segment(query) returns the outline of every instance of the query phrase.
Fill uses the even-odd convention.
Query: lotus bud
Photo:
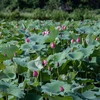
[[[27,37],[25,41],[27,43],[29,43],[30,41]]]
[[[33,77],[37,77],[38,76],[38,72],[37,71],[33,71]]]
[[[94,40],[98,41],[98,38],[97,38]]]
[[[76,41],[78,44],[80,42],[80,38],[77,38]]]
[[[54,49],[56,45],[54,44],[56,43],[51,43],[50,46],[53,50]]]
[[[43,60],[42,63],[43,66],[46,66],[47,65],[47,61],[45,60]]]
[[[72,39],[71,42],[72,44],[74,41],[74,39]]]
[[[62,30],[65,30],[66,28],[66,26],[62,26]]]
[[[61,85],[60,87],[60,91],[63,92],[64,90],[64,89]]]

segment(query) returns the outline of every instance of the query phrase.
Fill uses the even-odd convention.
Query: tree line
[[[13,11],[17,9],[19,10],[28,9],[34,9],[38,8],[45,9],[52,9],[50,10],[55,9],[61,9],[66,11],[70,11],[75,9],[76,8],[86,8],[95,9],[99,9],[100,7],[100,0],[0,0],[0,11],[4,10],[8,11],[7,10]]]

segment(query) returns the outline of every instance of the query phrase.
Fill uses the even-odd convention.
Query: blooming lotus
[[[62,30],[65,30],[66,28],[66,26],[62,26]]]
[[[47,35],[51,32],[47,30],[43,32],[42,31],[42,35]]]

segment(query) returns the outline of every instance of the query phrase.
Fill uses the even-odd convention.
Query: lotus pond
[[[50,20],[46,21],[35,20],[35,21],[31,20],[27,20],[13,21],[10,22],[2,20],[0,22],[0,100],[100,100],[100,22],[98,19],[97,21],[93,20],[75,21],[55,22]]]

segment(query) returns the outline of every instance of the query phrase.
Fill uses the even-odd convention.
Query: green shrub
[[[60,10],[53,10],[53,11],[51,15],[51,19],[59,21],[60,20],[66,20],[66,19],[68,15],[68,13],[66,12],[64,12]]]
[[[17,19],[33,19],[48,20],[52,20],[59,21],[72,19],[77,20],[92,19],[99,19],[100,15],[99,10],[93,10],[91,11],[87,9],[76,9],[72,12],[70,13],[60,10],[52,10],[46,9],[48,10],[37,8],[39,9],[33,9],[29,11],[31,12],[27,12],[21,11],[19,13],[19,10],[16,10],[12,12],[11,11],[7,12],[0,12],[0,18],[5,19],[10,19],[10,20],[14,19],[12,20]]]
[[[46,2],[46,4],[45,8],[48,9],[52,10],[55,9],[59,9],[60,5],[60,0],[48,0],[50,1]]]

